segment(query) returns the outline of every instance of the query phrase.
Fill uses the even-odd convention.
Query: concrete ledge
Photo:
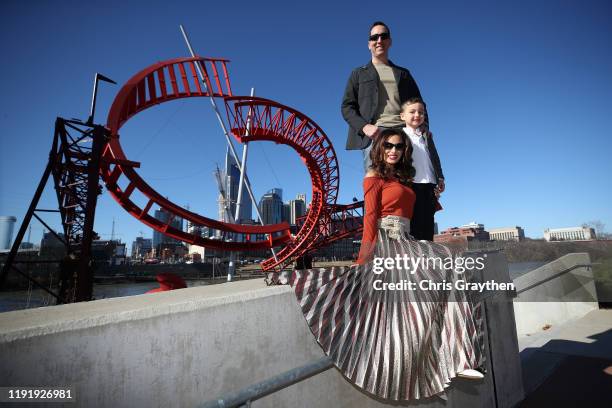
[[[300,311],[291,288],[286,286],[267,287],[262,280],[251,280],[151,294],[12,312],[0,314],[0,360],[3,366],[0,376],[0,386],[42,385],[75,387],[77,403],[66,406],[101,407],[141,407],[194,406],[323,357],[322,350],[314,340]],[[332,369],[253,403],[254,407],[383,407],[388,405],[367,396],[347,382],[336,369]],[[506,364],[497,368],[489,366],[485,381],[454,380],[447,394],[448,402],[437,397],[401,405],[424,407],[489,407],[497,401],[498,406],[512,406],[510,400],[521,400],[522,392],[500,401],[493,391],[496,377],[505,379],[497,382],[502,388],[516,382],[507,376],[518,371],[506,358],[499,358],[498,353],[517,355],[512,346],[504,350],[495,343],[487,346],[487,352]],[[485,312],[489,321],[508,322],[507,310],[491,306]],[[516,337],[513,325],[505,325],[493,336],[511,345]],[[491,257],[486,267],[497,268],[505,266],[502,258]]]
[[[0,379],[1,386],[48,385],[75,387],[78,407],[142,407],[194,406],[322,357],[322,351],[309,331],[290,287],[284,286],[267,287],[262,280],[249,280],[205,287],[190,288],[176,291],[19,311],[0,314],[0,358],[3,363]],[[385,405],[364,395],[344,379],[336,369],[331,370],[265,398],[252,405],[264,407],[380,407]],[[432,407],[440,406],[434,400]]]
[[[0,313],[0,343],[31,337],[59,332],[89,328],[139,319],[145,319],[178,313],[193,311],[198,309],[217,306],[238,301],[245,301],[286,292],[286,288],[266,286],[262,280],[258,279],[207,286],[203,286],[181,290],[99,300],[74,304],[62,305]]]

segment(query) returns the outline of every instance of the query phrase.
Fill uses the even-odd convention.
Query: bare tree
[[[611,237],[612,235],[605,232],[605,224],[600,220],[591,220],[593,221],[588,221],[582,224],[583,227],[592,228],[595,230],[596,234],[599,239],[605,238],[606,239]]]

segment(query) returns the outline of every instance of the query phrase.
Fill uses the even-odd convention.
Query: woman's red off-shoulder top
[[[359,255],[357,263],[362,264],[369,261],[375,247],[377,238],[378,220],[388,215],[394,215],[412,219],[415,195],[412,189],[393,179],[384,179],[378,176],[371,177],[366,177],[363,182],[365,211],[363,233]]]

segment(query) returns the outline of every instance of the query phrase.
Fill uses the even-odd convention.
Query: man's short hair
[[[384,26],[388,33],[389,33],[389,37],[391,35],[389,27],[383,22],[381,21],[375,21],[371,26],[369,30],[369,31],[368,35],[370,35],[372,29],[376,26]]]

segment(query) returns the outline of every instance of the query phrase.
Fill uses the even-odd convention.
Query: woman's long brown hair
[[[375,141],[370,153],[371,164],[370,168],[376,172],[385,179],[397,178],[400,183],[406,185],[411,185],[415,172],[412,163],[412,146],[406,134],[400,129],[384,129]],[[384,144],[388,139],[395,135],[400,136],[405,146],[402,156],[399,162],[394,165],[389,165],[385,160],[385,151]]]

